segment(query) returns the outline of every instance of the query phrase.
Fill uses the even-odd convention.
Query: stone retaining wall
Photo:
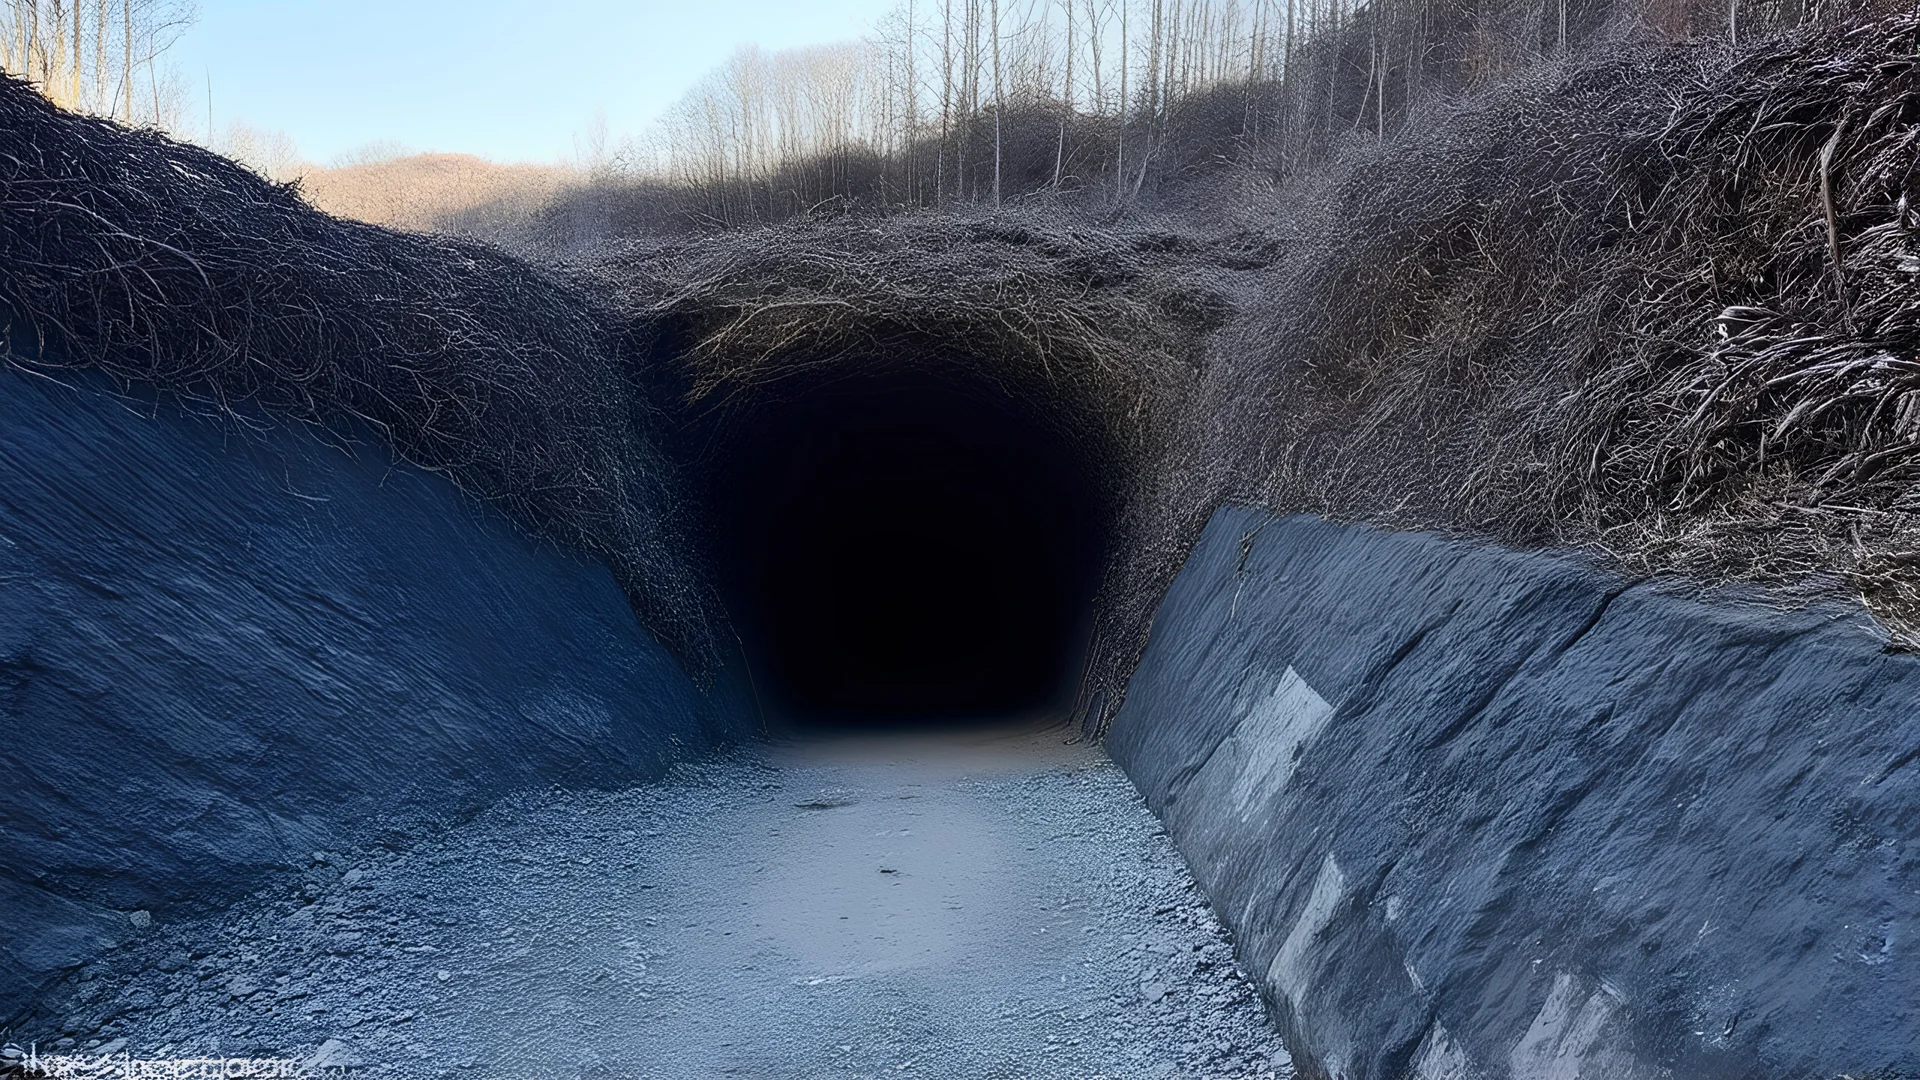
[[[1642,1078],[1920,1076],[1920,658],[1890,653],[1860,614],[1837,606],[1795,610],[1625,580],[1558,555],[1517,553],[1460,540],[1222,509],[1164,602],[1108,744],[1176,839],[1267,990],[1304,1075],[1343,1078]]]

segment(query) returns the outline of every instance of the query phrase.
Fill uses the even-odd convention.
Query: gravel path
[[[703,1077],[1182,1078],[1289,1077],[1286,1055],[1184,866],[1120,772],[1096,748],[1068,744],[1058,730],[859,739],[760,749],[681,770],[668,783],[616,793],[545,793],[504,803],[476,820],[384,850],[316,856],[311,868],[215,919],[161,927],[72,984],[39,1034],[156,1056],[325,1054],[369,1077]]]

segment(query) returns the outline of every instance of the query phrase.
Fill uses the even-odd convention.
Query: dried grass
[[[299,176],[300,192],[309,202],[329,214],[400,230],[446,233],[484,238],[520,229],[570,188],[585,183],[587,178],[570,169],[548,166],[497,163],[466,154],[431,153],[328,168],[308,167]]]
[[[1130,452],[1148,433],[1116,422],[1168,398],[1192,381],[1205,334],[1225,317],[1226,306],[1203,279],[1155,264],[1157,253],[1189,242],[1149,228],[1013,217],[967,218],[920,214],[841,216],[680,240],[632,241],[604,249],[570,269],[597,283],[644,352],[671,357],[686,377],[686,404],[707,409],[788,378],[839,367],[860,374],[888,365],[929,366],[1094,411],[1102,433]]]

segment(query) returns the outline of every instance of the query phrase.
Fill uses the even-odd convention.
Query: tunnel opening
[[[1032,714],[1066,704],[1077,678],[1104,561],[1111,510],[1096,449],[1058,414],[998,386],[912,371],[799,384],[793,379],[707,426],[701,458],[716,574],[766,708],[796,727],[891,725],[980,721]]]

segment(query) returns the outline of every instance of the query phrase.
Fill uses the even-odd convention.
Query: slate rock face
[[[1219,512],[1167,598],[1107,745],[1164,820],[1264,983],[1303,1075],[1348,1078],[1672,1078],[1920,1075],[1920,658],[1889,653],[1859,615],[1836,607],[1788,610],[1623,580],[1562,557],[1228,508]]]
[[[471,812],[509,789],[552,784],[619,784],[657,776],[671,763],[731,734],[731,712],[705,697],[637,622],[610,574],[599,565],[527,539],[444,481],[364,449],[357,460],[296,429],[243,433],[112,397],[83,377],[77,390],[0,366],[0,739],[8,774],[0,789],[0,1019],[18,1010],[49,977],[138,929],[141,918],[221,903],[270,867],[306,864],[312,852],[364,841],[416,821]]]

